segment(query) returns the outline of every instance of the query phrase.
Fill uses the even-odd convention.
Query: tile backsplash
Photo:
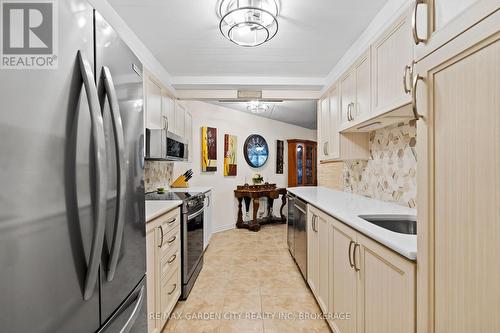
[[[145,184],[145,191],[147,192],[156,191],[157,187],[169,188],[172,181],[173,164],[172,162],[158,161],[145,161],[145,168],[144,172]]]
[[[360,160],[345,161],[343,167],[343,191],[352,192],[376,199],[393,202],[402,205],[416,208],[416,174],[417,170],[416,139],[416,121],[412,121],[396,124],[370,133],[370,157],[368,161]]]

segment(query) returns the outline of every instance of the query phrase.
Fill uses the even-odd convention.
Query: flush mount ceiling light
[[[221,33],[229,40],[238,45],[246,47],[254,47],[262,44],[268,41],[274,37],[278,31],[278,23],[277,18],[279,10],[276,0],[221,0],[219,10],[219,14],[221,18],[219,26]]]
[[[274,106],[272,105],[260,103],[259,101],[250,101],[247,106],[247,110],[253,113],[257,114],[268,113],[273,111],[274,110]]]

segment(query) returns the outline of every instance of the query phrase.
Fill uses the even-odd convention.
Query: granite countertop
[[[146,223],[178,207],[183,204],[181,200],[146,200],[145,204],[146,218]]]
[[[395,204],[378,200],[372,199],[356,194],[338,191],[322,187],[297,187],[286,189],[291,193],[335,218],[365,235],[377,241],[411,260],[416,260],[417,254],[417,236],[397,233],[380,227],[361,219],[358,215],[388,214],[393,215],[416,215],[417,210]]]

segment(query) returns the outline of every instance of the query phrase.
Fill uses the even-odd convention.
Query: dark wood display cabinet
[[[287,140],[288,144],[288,187],[307,186],[317,186],[317,143],[313,141],[293,139],[291,140]]]

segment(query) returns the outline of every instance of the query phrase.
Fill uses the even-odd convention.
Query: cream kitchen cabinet
[[[194,148],[193,141],[193,120],[192,115],[187,109],[185,113],[185,117],[184,126],[185,126],[184,135],[185,139],[188,144],[188,162],[192,162],[193,158],[193,152]]]
[[[307,282],[316,298],[319,288],[319,261],[320,263],[319,254],[319,234],[316,225],[316,215],[314,215],[314,210],[311,210],[312,206],[308,206],[307,223]]]
[[[180,209],[177,208],[151,221],[146,224],[147,274],[147,294],[148,316],[148,333],[154,333],[161,332],[169,316],[180,296],[181,292],[180,227]]]
[[[160,84],[153,79],[150,75],[146,74],[145,77],[145,92],[146,96],[145,101],[145,118],[146,127],[152,129],[162,129],[166,127],[165,121],[163,116],[162,105],[162,89]]]
[[[163,119],[166,123],[167,130],[170,131],[175,128],[175,99],[170,96],[165,90],[162,90],[162,113],[165,118]]]
[[[308,266],[308,282],[323,312],[328,313],[329,309],[329,263],[330,259],[329,250],[329,217],[321,211],[308,204],[308,215],[310,219],[308,222],[308,235],[311,235],[310,242],[310,248],[308,242],[308,264],[310,259],[312,264]],[[311,254],[309,257],[309,249],[311,249]]]
[[[185,118],[186,108],[183,101],[176,100],[175,103],[175,110],[174,125],[172,129],[171,128],[171,132],[183,138],[185,137]]]
[[[338,85],[334,84],[332,87],[320,102],[320,109],[318,115],[318,138],[320,154],[319,159],[321,161],[343,160],[356,159],[368,159],[369,153],[368,145],[369,141],[368,135],[364,133],[351,133],[343,134],[339,133],[341,119],[340,110],[340,90]]]
[[[381,332],[388,333],[415,332],[416,316],[415,300],[416,296],[416,267],[415,263],[404,258],[380,244],[357,232],[353,253],[354,269],[358,273],[357,280],[358,322],[357,332],[374,333]]]
[[[413,39],[416,45],[416,59],[419,60],[436,50],[493,13],[499,10],[499,5],[498,0],[417,0],[414,2],[413,15],[415,24],[412,28]]]
[[[150,72],[145,71],[144,82],[145,90],[145,118],[146,128],[155,129],[164,129],[178,136],[189,143],[192,142],[192,116],[188,112],[184,102],[176,99],[171,95],[164,86],[159,83]],[[192,159],[192,154],[188,152],[190,162]]]
[[[331,241],[331,251],[332,259],[329,264],[331,265],[330,290],[329,294],[331,299],[330,306],[331,313],[335,313],[349,315],[349,319],[340,317],[339,320],[330,320],[329,322],[336,333],[352,333],[356,332],[357,318],[357,296],[358,276],[357,272],[354,268],[353,260],[351,254],[355,245],[356,235],[356,231],[331,217],[330,227],[332,236]]]
[[[416,321],[415,296],[416,292],[415,273],[416,267],[415,263],[405,258],[311,205],[308,205],[308,283],[323,312],[334,316],[327,319],[335,333],[414,333]]]
[[[414,46],[411,37],[411,19],[409,11],[405,11],[405,13],[386,31],[372,45],[371,51],[372,61],[372,105],[373,115],[379,115],[401,107],[411,103],[411,75],[413,68],[412,64],[413,58],[413,50]]]
[[[340,103],[341,121],[343,125],[368,117],[371,112],[371,85],[370,81],[371,75],[371,65],[370,52],[369,50],[359,58],[348,72],[344,75],[340,81]]]
[[[500,182],[498,171],[500,167],[500,93],[500,11],[497,11],[420,61],[415,66],[415,94],[414,103],[421,118],[417,124],[418,150],[418,228],[418,252],[417,327],[419,333],[464,332],[497,332],[500,326],[500,269],[498,263],[498,254],[500,250],[500,216],[499,212]]]
[[[204,236],[204,250],[206,249],[209,244],[211,238],[212,232],[212,227],[213,205],[213,195],[212,191],[209,191],[205,193],[205,197],[204,220],[204,224],[203,228]]]
[[[318,111],[317,115],[318,119],[318,158],[321,160],[325,160],[329,158],[329,150],[331,143],[331,133],[336,130],[330,126],[330,120],[329,99],[327,95],[326,97],[318,101]]]

